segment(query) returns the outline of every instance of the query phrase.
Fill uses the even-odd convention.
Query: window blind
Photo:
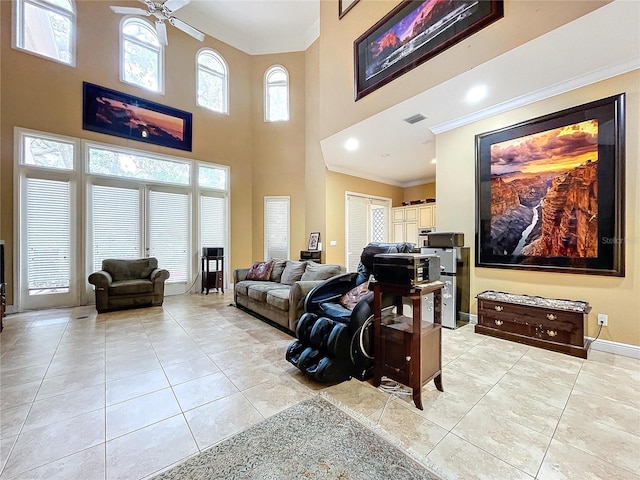
[[[226,199],[223,197],[218,197],[201,195],[200,200],[200,245],[207,247],[225,247],[226,217]]]
[[[190,220],[189,195],[181,193],[162,192],[152,190],[149,194],[149,255],[157,258],[159,267],[166,269],[170,272],[169,282],[187,282],[189,278],[190,266],[189,258]]]
[[[359,263],[361,254],[363,249],[368,243],[368,222],[369,198],[353,195],[347,195],[347,267],[349,272],[355,272]]]
[[[46,290],[54,290],[57,294],[61,290],[68,291],[70,283],[71,228],[70,223],[70,185],[68,181],[59,181],[34,178],[26,178],[27,187],[26,208],[27,212],[28,284],[29,294],[52,293]]]
[[[107,258],[128,259],[141,258],[140,201],[140,194],[138,189],[92,185],[92,214],[91,219],[93,223],[93,255],[94,271],[101,270],[102,261]]]
[[[289,259],[289,225],[290,197],[265,197],[264,220],[264,245],[265,259],[272,258]]]

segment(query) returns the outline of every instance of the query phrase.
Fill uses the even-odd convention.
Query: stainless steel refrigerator
[[[469,247],[422,247],[419,251],[423,254],[432,254],[440,257],[441,276],[440,280],[445,283],[442,292],[442,326],[454,329],[461,324],[468,323],[469,319],[470,290],[469,265]],[[423,320],[433,321],[433,294],[423,296],[421,307]]]

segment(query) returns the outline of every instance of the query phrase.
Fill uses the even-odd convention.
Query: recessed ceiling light
[[[470,103],[474,103],[479,101],[486,97],[488,92],[488,88],[484,85],[478,85],[468,90],[466,97],[466,101]]]
[[[436,164],[437,162],[437,161],[435,158],[431,160],[431,164]]]
[[[388,153],[382,153],[380,156],[383,158],[389,157],[391,155]]]
[[[350,138],[345,142],[344,146],[346,150],[350,151],[354,151],[358,149],[359,147],[359,141],[355,138]]]

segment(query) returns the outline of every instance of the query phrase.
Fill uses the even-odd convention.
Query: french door
[[[78,219],[75,209],[77,190],[77,183],[67,175],[50,172],[46,178],[28,174],[21,176],[20,197],[20,266],[19,303],[23,309],[34,309],[76,305],[78,301],[78,279],[76,260],[77,256],[75,247],[78,233]]]
[[[90,271],[96,271],[101,269],[102,260],[109,258],[131,259],[147,257],[157,257],[159,267],[170,271],[170,277],[165,286],[165,294],[174,294],[184,292],[191,276],[191,250],[190,246],[191,218],[190,196],[189,192],[150,186],[115,184],[103,185],[99,183],[90,184],[88,223],[89,252],[88,256]],[[87,285],[89,296],[93,288]]]
[[[346,264],[349,272],[356,272],[363,248],[370,242],[389,242],[389,228],[391,199],[371,197],[355,194],[347,193],[346,200]]]

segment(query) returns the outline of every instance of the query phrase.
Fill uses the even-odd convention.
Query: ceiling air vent
[[[404,121],[410,124],[414,124],[424,120],[428,117],[420,113],[413,115],[404,119]]]

